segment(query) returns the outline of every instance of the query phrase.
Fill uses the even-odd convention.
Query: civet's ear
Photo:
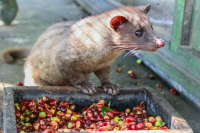
[[[110,23],[111,29],[112,27],[115,31],[119,31],[117,30],[121,28],[119,27],[122,26],[129,21],[125,18],[127,17],[121,16],[116,16],[112,18],[110,22]]]
[[[145,6],[141,6],[135,7],[140,10],[146,14],[150,11],[151,7],[151,4],[149,4]]]

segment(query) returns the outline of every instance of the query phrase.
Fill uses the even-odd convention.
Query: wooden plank
[[[173,22],[174,22],[173,25],[172,37],[170,49],[177,53],[178,47],[179,47],[181,43],[182,33],[182,28],[183,28],[182,26],[184,14],[185,0],[176,0],[175,3],[174,17]]]
[[[185,0],[185,4],[184,13],[182,27],[183,25],[182,30],[181,45],[188,46],[189,44],[190,31],[192,19],[193,7],[193,5],[194,1],[192,0]]]
[[[194,5],[192,19],[191,33],[190,40],[190,44],[192,47],[193,48],[199,51],[200,51],[200,2],[199,0],[195,0],[194,3]]]

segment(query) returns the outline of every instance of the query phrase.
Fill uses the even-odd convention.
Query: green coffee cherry
[[[39,115],[39,117],[46,117],[46,113],[44,112],[40,112]]]
[[[118,124],[121,125],[125,123],[123,121],[119,121]]]
[[[114,117],[115,120],[119,120],[120,118],[117,116]]]
[[[85,129],[81,129],[80,132],[85,132]]]
[[[162,121],[162,118],[159,116],[158,116],[154,119],[157,121]]]
[[[142,60],[141,59],[137,59],[137,64],[141,64],[142,62]]]
[[[156,127],[160,127],[161,126],[161,122],[160,121],[156,121],[155,124]]]
[[[30,115],[30,112],[28,111],[26,111],[26,115]]]
[[[18,106],[19,106],[19,103],[16,103],[13,105]]]
[[[20,117],[21,122],[22,121],[26,120],[25,119],[25,118],[22,114]]]

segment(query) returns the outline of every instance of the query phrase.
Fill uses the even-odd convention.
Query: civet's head
[[[110,27],[112,31],[112,37],[115,44],[115,49],[120,50],[128,49],[132,50],[133,49],[138,50],[153,51],[157,51],[159,48],[164,47],[165,43],[162,39],[158,38],[154,32],[153,29],[152,25],[147,15],[147,14],[150,10],[151,5],[150,4],[146,6],[132,7],[124,7],[117,9],[111,13],[110,26]]]

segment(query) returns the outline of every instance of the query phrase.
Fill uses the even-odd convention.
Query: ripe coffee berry
[[[171,94],[175,95],[179,92],[174,88],[173,88],[170,90]]]
[[[17,86],[23,86],[23,83],[19,82],[18,81]]]
[[[18,126],[17,129],[17,133],[22,133],[22,131],[29,132],[43,132],[47,133],[55,131],[64,132],[71,132],[90,131],[88,132],[97,131],[112,131],[135,130],[152,130],[150,129],[159,130],[163,130],[167,129],[166,125],[162,118],[159,116],[154,117],[150,116],[146,110],[146,105],[142,101],[137,104],[137,107],[124,109],[124,111],[119,112],[118,110],[110,108],[112,106],[110,101],[107,106],[105,100],[100,100],[96,105],[95,103],[88,107],[83,108],[81,112],[76,112],[76,105],[67,101],[58,102],[60,101],[57,98],[51,99],[45,96],[41,99],[36,100],[32,99],[31,100],[25,99],[19,103],[15,103],[15,109],[16,121]]]

